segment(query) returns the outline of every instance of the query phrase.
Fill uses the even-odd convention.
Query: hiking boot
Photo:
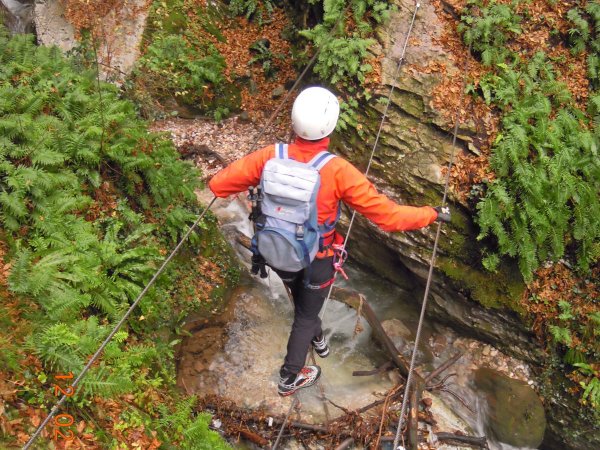
[[[321,373],[320,367],[315,365],[309,365],[303,367],[297,375],[292,375],[287,378],[280,377],[278,385],[278,392],[280,396],[288,396],[294,393],[299,389],[311,386],[317,381]]]
[[[330,352],[329,347],[326,342],[324,335],[321,335],[320,338],[315,337],[311,341],[311,343],[314,349],[318,356],[322,358],[326,358],[329,354]]]

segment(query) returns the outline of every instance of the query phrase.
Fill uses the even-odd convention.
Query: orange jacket
[[[349,162],[342,158],[336,156],[321,169],[321,184],[317,198],[318,224],[335,219],[340,200],[365,216],[385,231],[403,231],[417,229],[431,224],[437,217],[437,212],[430,206],[418,207],[398,205],[384,195],[377,192],[371,182]],[[209,182],[210,190],[219,198],[245,191],[251,186],[258,186],[263,168],[267,161],[275,156],[275,145],[270,145],[254,152],[234,162],[216,174]],[[298,137],[295,142],[289,145],[288,155],[299,162],[308,162],[319,152],[328,148],[329,138],[309,142]]]

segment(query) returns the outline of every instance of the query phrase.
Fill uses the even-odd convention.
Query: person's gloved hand
[[[435,221],[446,222],[451,222],[451,215],[450,208],[447,206],[438,206],[433,208],[438,212],[438,215]]]

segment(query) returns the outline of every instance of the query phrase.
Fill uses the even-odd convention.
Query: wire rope
[[[404,62],[410,36],[412,32],[418,11],[420,7],[420,2],[417,1],[414,8],[408,30],[407,30],[401,54],[394,74],[392,78],[392,84],[379,126],[364,175],[367,176],[371,167],[374,156],[376,151],[391,102],[392,95],[396,87],[396,81],[400,72],[401,67]],[[332,292],[335,281],[338,272],[334,272],[334,281],[330,286],[329,290],[320,314],[321,319],[323,321]],[[345,250],[356,216],[356,211],[354,210],[352,214],[344,241],[342,245],[342,249]]]
[[[429,268],[417,330],[406,383],[393,448],[397,450],[406,411],[416,360],[417,352],[420,340],[430,288],[433,277],[433,272],[438,246],[442,223],[438,222]],[[460,119],[460,113],[464,98],[468,67],[468,58],[465,58],[463,79],[460,98],[456,113],[452,143],[452,150],[449,161],[445,180],[442,202],[443,207],[446,203],[449,187],[450,175],[456,151],[456,144]]]

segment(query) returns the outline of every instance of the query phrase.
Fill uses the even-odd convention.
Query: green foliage
[[[171,411],[163,405],[159,405],[159,410],[161,414],[162,418],[158,420],[159,428],[160,432],[169,437],[174,431],[183,436],[177,447],[170,446],[167,448],[180,448],[192,450],[227,450],[231,448],[229,445],[225,444],[218,434],[208,428],[212,417],[207,413],[203,413],[193,416],[193,407],[197,400],[194,396],[181,401],[174,406],[174,411]]]
[[[273,63],[273,58],[282,59],[285,57],[281,54],[275,54],[270,51],[267,40],[262,39],[255,42],[249,47],[255,54],[248,63],[250,65],[257,63],[261,64],[264,74],[266,78],[271,78],[277,73],[277,67]]]
[[[209,109],[211,99],[206,94],[208,86],[217,87],[224,81],[223,72],[226,63],[213,45],[207,43],[200,48],[191,46],[182,35],[160,35],[154,37],[153,42],[148,46],[144,55],[140,58],[138,70],[161,87],[162,94],[167,95],[172,92],[177,97],[181,97],[184,103],[194,106],[201,110]]]
[[[338,130],[345,130],[349,127],[354,128],[360,136],[364,133],[356,111],[359,100],[369,100],[371,96],[366,86],[368,75],[374,70],[369,60],[372,56],[370,49],[377,41],[373,38],[375,26],[388,20],[395,7],[391,2],[380,0],[322,0],[323,14],[322,21],[313,27],[299,33],[320,50],[313,70],[321,80],[337,86],[349,94],[341,99],[341,114],[338,123]]]
[[[244,16],[248,19],[256,22],[260,25],[264,25],[270,21],[275,5],[271,0],[230,0],[229,5],[229,11],[235,15]]]
[[[488,184],[486,194],[477,205],[480,230],[479,240],[492,235],[499,253],[517,259],[522,274],[528,282],[541,262],[548,260],[556,261],[568,252],[577,258],[579,268],[586,271],[599,257],[597,249],[600,236],[600,216],[591,212],[600,209],[600,163],[598,159],[598,135],[589,131],[584,114],[574,107],[569,90],[558,79],[554,66],[545,54],[540,51],[527,60],[510,50],[509,39],[520,32],[520,19],[509,6],[490,3],[471,2],[471,8],[462,18],[461,29],[464,39],[491,69],[479,80],[479,91],[487,103],[495,106],[503,112],[501,130],[494,144],[490,165],[498,178]],[[497,253],[489,252],[482,264],[493,271],[501,261]]]
[[[86,70],[83,63],[64,58],[57,48],[36,47],[32,36],[18,35],[11,38],[0,28],[0,219],[10,250],[7,257],[13,261],[8,286],[17,299],[28,299],[21,315],[31,326],[24,347],[42,362],[44,371],[31,374],[35,367],[16,367],[22,355],[0,335],[2,370],[20,370],[25,377],[39,384],[34,390],[30,384],[18,393],[29,403],[46,406],[51,395],[50,373],[80,373],[85,364],[152,276],[166,252],[186,231],[200,209],[194,191],[199,185],[199,173],[187,162],[182,161],[172,143],[163,136],[148,133],[146,124],[138,118],[132,104],[120,98],[115,86],[97,82],[94,71]],[[146,318],[137,311],[104,349],[102,356],[83,379],[73,399],[77,408],[89,407],[94,396],[106,398],[133,392],[138,398],[150,389],[169,388],[174,384],[173,344],[164,342],[156,333],[172,332],[175,327],[174,299],[169,297],[177,270],[169,268],[146,295],[141,310],[153,312]],[[179,433],[170,432],[165,438],[179,440]],[[193,235],[193,243],[200,244],[199,235]],[[192,430],[201,426],[190,419]],[[191,254],[199,249],[183,248]],[[9,320],[1,317],[0,326]],[[165,331],[164,324],[174,325]]]
[[[188,0],[155,0],[150,7],[147,29],[144,36],[143,53],[126,84],[128,96],[138,103],[143,114],[152,118],[173,112],[177,114],[178,106],[199,114],[211,114],[218,120],[226,116],[237,100],[228,92],[233,89],[224,76],[225,60],[211,41],[212,37],[220,41],[225,41],[217,25],[222,19],[222,14],[216,5],[208,4],[200,9],[196,1]],[[157,102],[164,107],[157,109]]]
[[[593,1],[586,3],[584,8],[575,8],[570,10],[567,14],[567,18],[572,22],[573,26],[569,31],[569,42],[573,54],[579,54],[588,50],[587,65],[588,76],[594,89],[600,88],[600,3]]]
[[[370,37],[373,31],[373,25],[385,21],[389,16],[391,8],[388,2],[373,0],[351,0],[348,5],[346,0],[323,0],[323,21],[312,28],[304,30],[300,33],[317,47],[320,51],[314,70],[322,79],[334,84],[341,82],[348,85],[352,84],[355,79],[361,86],[365,81],[365,76],[373,70],[370,64],[365,62],[369,55],[368,49],[376,42]],[[347,9],[352,12],[352,18],[355,24],[352,30],[345,32],[348,25]],[[332,35],[331,30],[336,28]]]
[[[481,59],[484,65],[489,66],[504,62],[511,57],[511,52],[506,45],[512,35],[521,34],[520,22],[522,18],[513,12],[511,6],[504,4],[499,4],[494,0],[484,3],[479,0],[469,0],[467,4],[469,8],[461,18],[462,22],[458,29],[463,35],[464,40]]]

